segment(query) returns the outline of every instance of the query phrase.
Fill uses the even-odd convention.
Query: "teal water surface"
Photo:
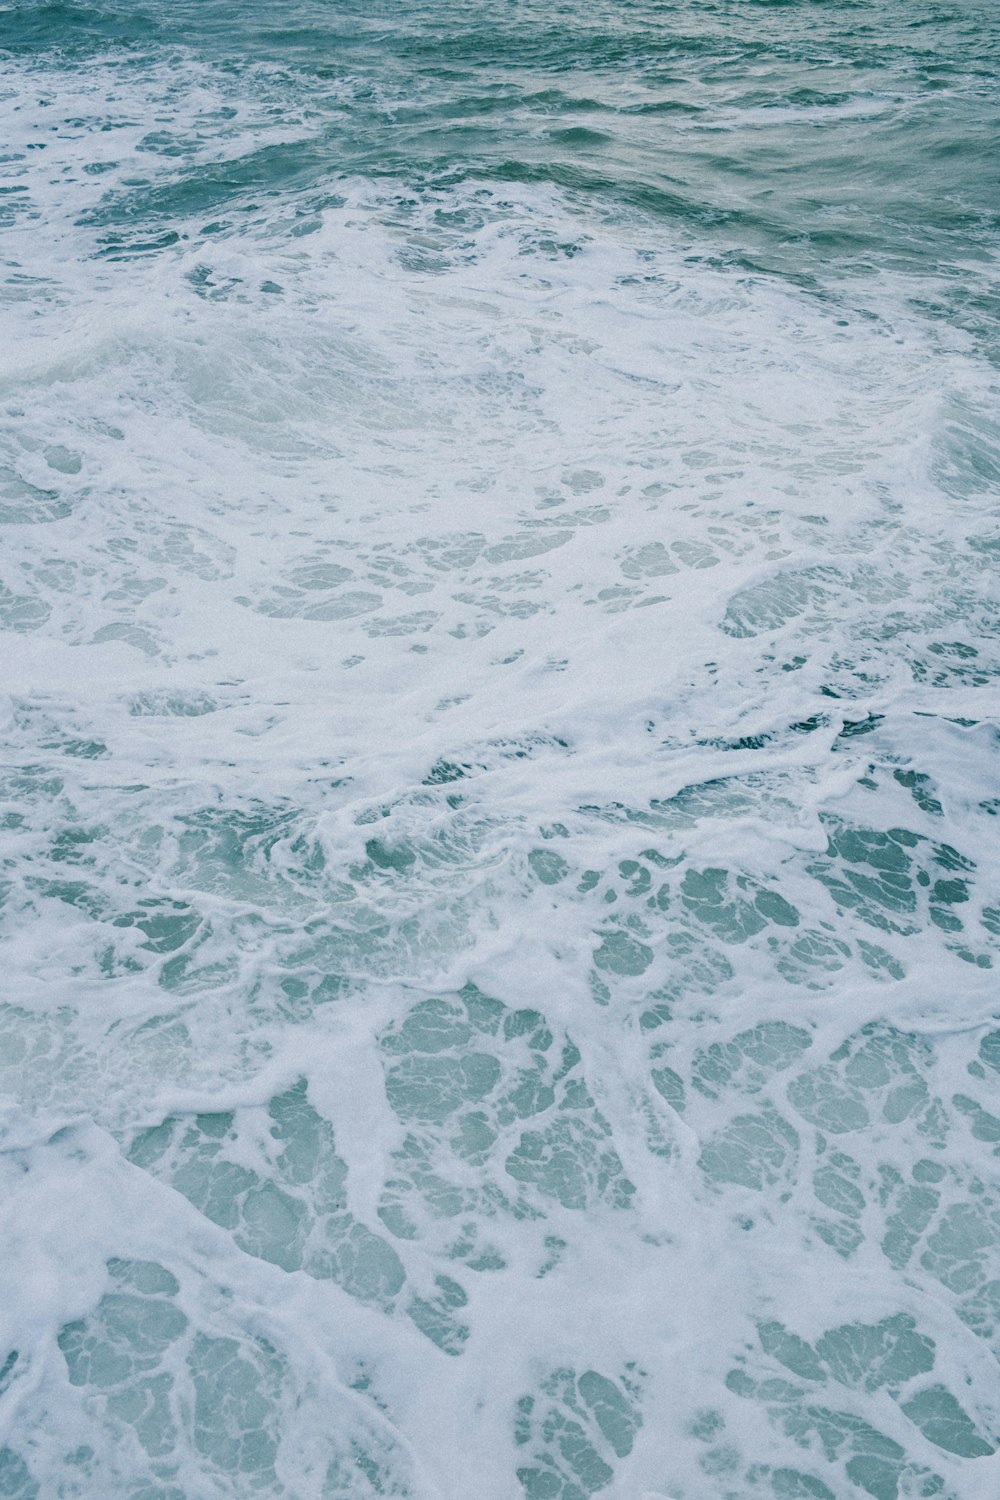
[[[1000,1491],[1000,870],[998,764],[1000,20],[981,0],[376,3],[26,3],[0,9],[0,653],[0,934],[0,1124],[5,1233],[0,1238],[0,1495],[11,1500],[248,1500],[993,1500]]]

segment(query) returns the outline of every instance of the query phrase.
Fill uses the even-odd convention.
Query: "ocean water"
[[[0,931],[0,1496],[31,1500],[997,1500],[1000,1449],[1000,588],[1000,15],[993,0],[73,0],[0,9]]]

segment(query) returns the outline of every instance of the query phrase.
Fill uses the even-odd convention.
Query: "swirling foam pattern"
[[[991,1500],[1000,1494],[1000,728],[997,138],[1000,28],[993,0],[462,0],[24,0],[0,11],[0,317],[0,934],[0,1175],[0,1495],[23,1500]]]

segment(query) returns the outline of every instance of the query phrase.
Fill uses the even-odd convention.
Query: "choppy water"
[[[8,1500],[589,1500],[994,1500],[1000,1492],[1000,1015],[998,321],[1000,19],[992,0],[465,1],[147,0],[25,4],[0,11],[2,830],[0,1493]]]

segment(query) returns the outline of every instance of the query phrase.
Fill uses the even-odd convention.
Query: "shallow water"
[[[1000,1005],[998,372],[998,14],[980,0],[422,3],[25,3],[1,10],[0,358],[0,911],[5,949],[0,1031],[4,1296],[0,1310],[0,1493],[8,1500],[589,1500],[993,1500],[1000,1491]]]

